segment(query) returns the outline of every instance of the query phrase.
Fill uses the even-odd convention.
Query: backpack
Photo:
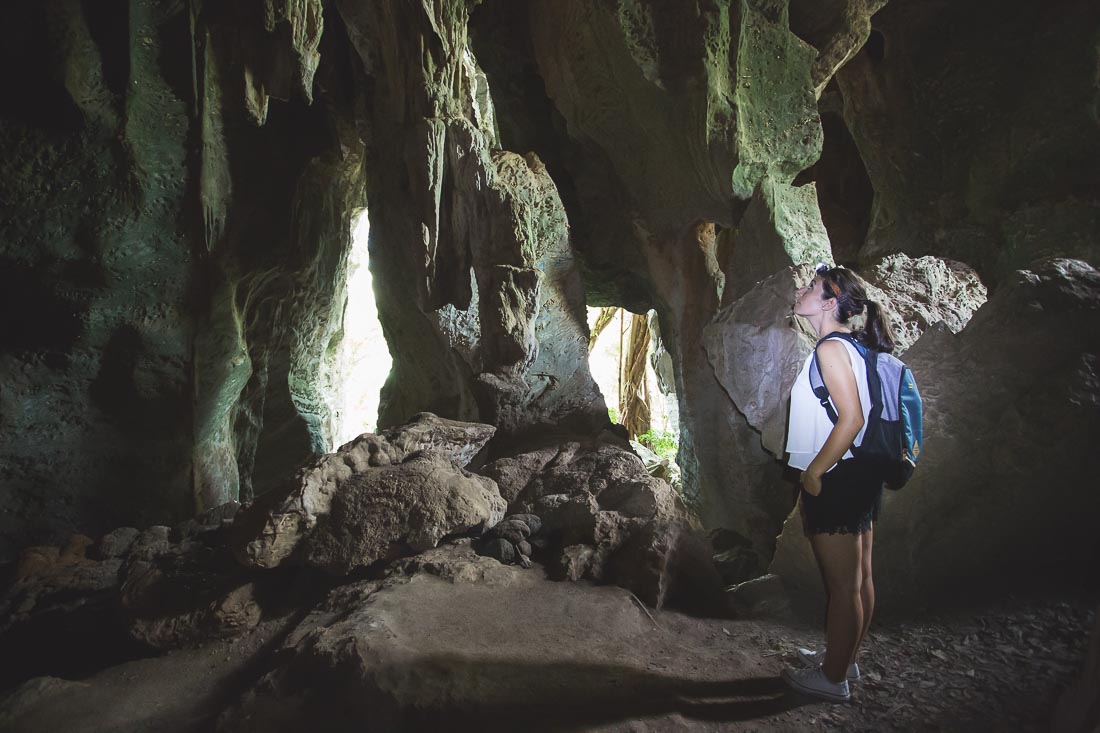
[[[899,489],[912,477],[921,450],[922,438],[922,402],[911,370],[892,354],[879,352],[865,346],[849,334],[836,332],[819,339],[818,344],[832,338],[840,338],[852,344],[865,361],[868,387],[872,402],[863,439],[860,445],[851,447],[852,454],[858,459],[878,464],[888,488]],[[838,418],[819,370],[815,351],[809,373],[811,386],[834,425]]]

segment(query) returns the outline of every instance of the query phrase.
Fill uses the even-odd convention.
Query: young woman
[[[822,651],[797,650],[805,669],[784,669],[782,676],[791,688],[836,702],[850,699],[849,680],[860,679],[855,656],[870,623],[874,605],[871,556],[874,522],[879,513],[883,483],[874,467],[854,459],[850,448],[861,443],[871,405],[864,360],[855,346],[840,338],[822,341],[816,348],[818,365],[838,418],[834,425],[809,384],[810,354],[792,389],[788,443],[789,465],[802,470],[800,500],[804,527],[821,572],[827,594],[826,648]],[[866,328],[852,335],[868,348],[885,352],[892,351],[896,342],[881,306],[869,300],[862,282],[850,269],[820,265],[811,284],[798,290],[793,313],[806,319],[821,338],[833,333],[852,333],[847,324],[852,317],[866,311]]]

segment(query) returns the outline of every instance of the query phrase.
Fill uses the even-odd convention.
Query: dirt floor
[[[864,675],[848,705],[817,702],[788,692],[777,675],[798,647],[819,644],[819,631],[800,621],[706,619],[643,608],[622,589],[545,581],[536,571],[509,570],[504,583],[463,583],[422,574],[371,597],[370,602],[325,627],[325,635],[338,637],[336,647],[353,650],[363,663],[338,670],[353,677],[365,696],[382,687],[402,712],[395,727],[381,728],[365,719],[357,729],[563,731],[1046,731],[1055,698],[1080,671],[1097,599],[1049,596],[1011,599],[915,618],[878,619],[860,661]],[[116,665],[77,682],[41,676],[10,691],[0,700],[0,729],[7,731],[214,731],[219,713],[233,706],[263,673],[287,657],[287,636],[304,618],[300,616],[267,621],[248,636]],[[261,730],[223,717],[222,730]],[[317,719],[316,730],[336,729]]]

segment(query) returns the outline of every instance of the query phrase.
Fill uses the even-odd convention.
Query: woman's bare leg
[[[811,544],[824,572],[829,600],[826,627],[826,656],[822,669],[826,677],[832,682],[839,683],[846,679],[847,670],[864,627],[862,601],[860,592],[862,583],[861,536],[854,534],[820,534],[811,536]]]
[[[873,527],[861,536],[861,575],[860,596],[863,614],[863,625],[851,661],[855,661],[862,643],[868,631],[874,611],[875,597],[872,570]]]

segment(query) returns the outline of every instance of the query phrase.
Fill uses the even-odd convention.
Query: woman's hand
[[[811,495],[816,496],[820,494],[822,488],[820,475],[807,470],[801,473],[800,480],[802,487]]]

